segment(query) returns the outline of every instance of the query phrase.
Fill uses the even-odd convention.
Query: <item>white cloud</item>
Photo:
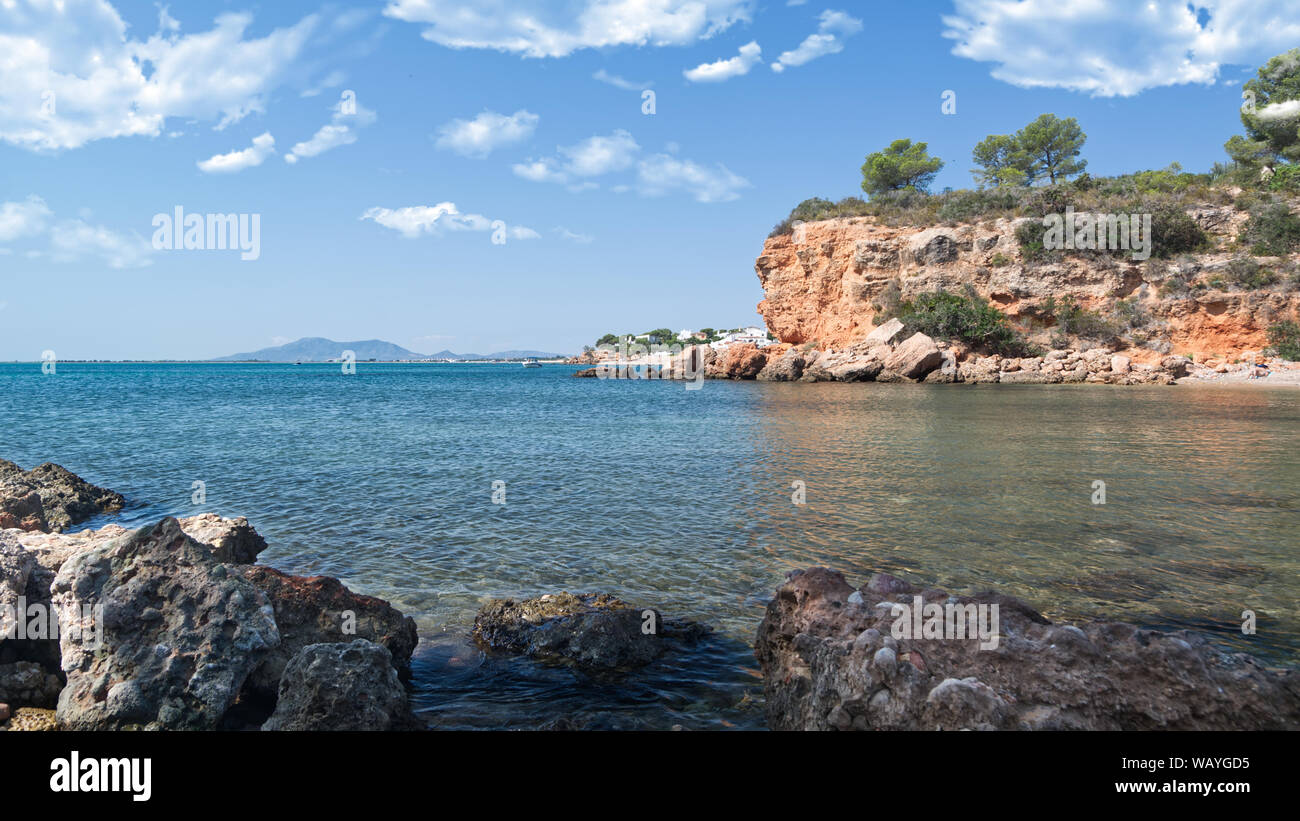
[[[295,164],[303,157],[313,157],[337,147],[354,143],[357,139],[357,129],[370,125],[376,120],[376,114],[356,103],[354,98],[340,100],[333,108],[333,114],[331,123],[324,125],[307,141],[296,143],[285,157],[286,163]]]
[[[627,168],[633,163],[636,153],[641,149],[630,133],[624,130],[617,130],[608,136],[593,136],[573,146],[560,149],[560,153],[567,157],[566,169],[571,174],[582,177],[596,176]]]
[[[484,158],[495,149],[524,141],[532,136],[540,119],[537,115],[522,109],[508,116],[492,111],[485,111],[472,120],[455,119],[440,127],[436,147],[453,151],[467,157]]]
[[[39,197],[32,195],[22,202],[8,202],[0,203],[0,242],[8,242],[33,236],[43,232],[52,213],[44,201]]]
[[[49,252],[32,247],[23,253],[29,259],[48,257],[57,262],[70,262],[87,256],[98,257],[113,268],[132,268],[151,264],[152,249],[149,243],[138,235],[119,233],[99,225],[91,225],[83,219],[70,219],[54,223],[54,214],[42,198],[32,194],[22,202],[0,202],[0,242],[48,240]],[[9,256],[11,250],[0,251]]]
[[[319,19],[314,15],[255,39],[244,38],[253,18],[247,14],[221,14],[207,32],[180,36],[176,20],[160,12],[160,31],[144,41],[127,36],[127,26],[108,0],[62,0],[58,2],[26,3],[15,13],[12,0],[5,0],[0,24],[0,140],[38,151],[75,148],[95,140],[134,135],[157,136],[170,116],[216,122],[219,128],[264,110],[265,99],[299,55]]]
[[[811,34],[796,48],[782,53],[775,62],[771,64],[771,68],[778,73],[789,67],[802,65],[820,57],[841,52],[844,47],[844,40],[860,32],[863,27],[862,21],[841,11],[825,10],[819,16],[819,24],[817,33]]]
[[[593,79],[600,81],[624,90],[644,90],[653,86],[653,82],[645,82],[639,83],[634,81],[630,81],[618,75],[610,74],[603,68],[598,70],[592,75]]]
[[[520,54],[527,57],[564,57],[580,49],[628,45],[639,46],[685,45],[713,35],[738,22],[750,20],[751,0],[391,0],[383,11],[386,16],[408,22],[427,25],[421,35],[429,41],[452,48],[484,48]]]
[[[223,154],[219,154],[197,163],[199,169],[206,173],[232,173],[260,165],[271,155],[275,153],[273,136],[268,131],[254,138],[250,147]]]
[[[630,133],[624,130],[617,130],[606,136],[593,136],[570,146],[557,148],[559,156],[551,158],[533,159],[512,166],[514,173],[523,178],[538,182],[567,183],[576,179],[575,190],[584,190],[595,187],[594,183],[584,179],[630,168],[634,163],[640,147]]]
[[[662,195],[674,190],[682,190],[691,194],[698,202],[707,203],[730,201],[738,198],[740,189],[751,187],[749,181],[733,173],[720,164],[710,168],[688,160],[680,160],[667,154],[657,154],[638,163],[638,187],[641,193],[648,196]]]
[[[595,239],[592,236],[572,231],[562,226],[557,226],[554,230],[561,238],[579,244],[589,244]]]
[[[340,86],[345,82],[347,77],[346,73],[340,70],[333,70],[313,86],[308,88],[301,92],[300,96],[305,98],[317,96],[326,89]]]
[[[747,74],[761,59],[761,48],[755,40],[740,47],[737,56],[703,64],[683,72],[684,76],[692,82],[719,82]]]
[[[58,262],[71,262],[86,256],[97,257],[114,269],[143,267],[152,264],[153,249],[148,241],[138,235],[115,232],[102,226],[91,225],[81,220],[66,220],[56,225],[51,231],[51,257]]]
[[[362,221],[368,219],[400,233],[407,238],[413,239],[425,234],[437,235],[445,231],[485,231],[493,229],[493,220],[479,214],[462,214],[453,202],[442,202],[432,206],[410,206],[394,209],[375,207],[368,209],[361,217]],[[517,239],[540,239],[540,234],[528,227],[506,225],[507,236]]]
[[[1017,86],[1066,88],[1099,96],[1130,96],[1150,88],[1193,83],[1212,84],[1224,64],[1257,65],[1300,42],[1300,17],[1292,0],[1209,0],[1191,7],[1185,0],[1148,0],[1140,4],[1125,0],[1092,0],[1086,3],[1066,3],[1055,0],[955,0],[955,13],[944,17],[944,36],[956,41],[952,54],[994,64],[991,76]],[[1210,19],[1198,22],[1198,6],[1208,13]]]
[[[678,147],[670,142],[670,152],[639,159],[641,148],[628,131],[618,130],[607,136],[594,136],[571,146],[558,148],[558,156],[531,160],[513,165],[515,175],[534,181],[566,184],[570,191],[577,192],[599,187],[592,179],[635,167],[637,190],[645,196],[657,196],[677,190],[686,192],[702,203],[729,201],[739,197],[739,191],[752,185],[747,180],[733,173],[720,164],[711,167],[672,155]],[[619,183],[610,187],[611,192],[620,193],[630,190],[628,185]]]
[[[552,182],[563,183],[567,178],[563,171],[559,169],[554,161],[549,159],[541,159],[513,164],[512,169],[516,175],[534,182]]]

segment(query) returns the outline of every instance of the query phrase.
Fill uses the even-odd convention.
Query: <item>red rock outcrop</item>
[[[1209,208],[1189,212],[1223,250],[1150,264],[1124,256],[1067,254],[1059,261],[1031,264],[1025,260],[1015,235],[1016,220],[1003,219],[948,227],[919,228],[884,225],[870,217],[839,218],[803,224],[797,232],[768,237],[754,267],[766,295],[757,308],[780,341],[799,345],[810,343],[821,349],[842,349],[861,342],[874,328],[875,304],[894,283],[905,298],[942,288],[956,292],[968,285],[1013,319],[1046,338],[1044,326],[1027,327],[1045,299],[1071,297],[1086,308],[1109,313],[1118,299],[1134,299],[1153,320],[1146,343],[1127,351],[1136,362],[1153,363],[1170,353],[1233,358],[1267,347],[1266,329],[1272,322],[1300,315],[1300,293],[1284,283],[1261,290],[1237,290],[1214,286],[1179,295],[1159,287],[1167,278],[1195,272],[1213,284],[1216,272],[1244,251],[1227,249],[1246,216],[1229,208]]]

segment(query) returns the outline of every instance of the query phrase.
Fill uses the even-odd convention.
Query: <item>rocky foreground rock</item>
[[[575,594],[563,592],[524,600],[504,599],[493,600],[483,607],[475,619],[473,635],[478,642],[493,649],[524,654],[544,661],[569,664],[589,672],[610,672],[623,671],[648,664],[673,648],[700,640],[710,632],[707,626],[681,619],[667,619],[654,609],[636,607],[609,594]]]
[[[392,664],[393,658],[385,647],[362,638],[346,643],[325,643],[306,646],[291,658],[284,670],[275,711],[261,729],[271,731],[381,731],[416,728],[417,720],[410,714],[408,697]]]
[[[8,711],[8,729],[37,728],[53,722],[37,710],[57,705],[57,726],[66,729],[204,729],[255,726],[266,720],[283,697],[298,705],[319,703],[319,688],[310,677],[285,681],[286,672],[305,648],[366,642],[379,651],[394,682],[406,671],[417,642],[414,622],[380,599],[359,595],[330,577],[298,577],[252,563],[267,542],[243,519],[204,514],[180,520],[169,517],[152,526],[131,530],[114,525],[72,534],[14,528],[0,531],[0,704]],[[389,722],[375,721],[374,708],[367,711],[367,725],[406,729],[417,726],[404,701],[388,698],[374,703],[393,706]],[[337,679],[362,681],[373,674],[375,652],[337,656],[362,666],[353,672],[334,665]],[[362,728],[339,710],[308,717],[300,711],[294,721],[323,729],[336,722],[353,729]],[[32,613],[53,615],[54,628],[47,631],[45,618],[30,619]],[[301,679],[308,692],[294,690]],[[28,615],[19,628],[19,612]]]
[[[993,593],[956,597],[940,590],[924,590],[882,573],[857,590],[838,572],[823,568],[792,572],[770,603],[757,635],[755,653],[763,672],[768,722],[773,729],[854,730],[1072,729],[1077,730],[1219,730],[1300,729],[1300,672],[1269,670],[1247,655],[1220,652],[1196,634],[1156,632],[1121,623],[1053,624],[1022,601]],[[998,605],[998,640],[994,649],[981,649],[980,639],[894,637],[895,605],[913,606],[918,595],[926,605]]]
[[[124,497],[112,491],[90,484],[61,466],[47,462],[28,471],[11,462],[0,459],[0,529],[16,528],[29,531],[60,532],[75,524],[97,515],[121,510],[125,503]]]
[[[144,528],[66,560],[51,587],[53,603],[60,609],[62,666],[68,681],[59,698],[58,719],[69,729],[212,729],[218,727],[252,671],[281,642],[272,607],[264,593],[212,556],[211,552],[184,533],[176,519],[167,518],[152,528]],[[103,607],[101,625],[93,610]]]

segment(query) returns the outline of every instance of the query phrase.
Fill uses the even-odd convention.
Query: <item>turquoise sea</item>
[[[678,383],[572,379],[570,366],[366,364],[346,376],[337,365],[59,364],[55,375],[43,375],[38,364],[0,364],[0,456],[30,467],[48,459],[129,497],[131,508],[104,521],[138,524],[205,511],[246,516],[271,544],[260,560],[291,573],[336,575],[356,591],[384,597],[417,620],[422,640],[414,664],[415,707],[436,727],[761,728],[761,688],[750,646],[766,602],[788,570],[821,564],[843,570],[855,584],[877,569],[957,592],[993,588],[1025,599],[1054,619],[1113,618],[1153,627],[1199,629],[1227,649],[1250,651],[1277,665],[1300,662],[1300,390],[1271,388],[706,383],[696,392]],[[561,591],[602,591],[715,626],[717,640],[618,680],[598,681],[522,659],[486,655],[466,640],[475,612],[487,598]],[[1243,637],[1238,626],[1245,608],[1257,612],[1259,634]],[[493,482],[505,481],[505,505],[493,504]],[[191,503],[195,481],[206,483],[206,503]],[[1094,504],[1094,481],[1105,482],[1106,504]],[[806,504],[793,503],[794,482],[805,484]]]

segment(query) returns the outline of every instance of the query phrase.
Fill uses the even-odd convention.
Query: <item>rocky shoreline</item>
[[[417,640],[415,622],[380,599],[355,593],[333,578],[292,576],[254,562],[267,543],[243,518],[225,519],[210,513],[129,530],[112,524],[71,534],[58,532],[95,514],[121,509],[123,497],[85,483],[55,464],[24,472],[12,463],[0,462],[0,514],[23,526],[0,530],[0,728],[21,729],[294,729],[377,730],[418,728],[403,684]],[[70,513],[57,530],[50,525],[63,509]],[[55,505],[33,507],[32,494]]]
[[[779,344],[761,350],[753,345],[735,345],[719,350],[704,346],[691,346],[674,355],[600,364],[574,372],[575,377],[627,379],[646,378],[685,380],[720,379],[783,382],[858,382],[972,384],[1048,384],[1171,385],[1184,378],[1197,378],[1212,371],[1181,356],[1167,356],[1155,364],[1142,364],[1103,348],[1084,350],[1053,350],[1036,357],[981,356],[960,344],[938,341],[920,332],[903,337],[903,324],[895,318],[874,330],[862,341],[841,349],[818,350]]]
[[[120,509],[123,499],[51,464],[27,472],[0,460],[0,510],[28,527],[0,529],[0,730],[417,730],[425,727],[412,711],[406,683],[418,638],[414,621],[381,599],[355,593],[334,578],[293,576],[255,562],[267,543],[246,520],[207,513],[130,530],[111,524],[70,534],[49,526],[65,511],[64,529],[97,513]],[[753,649],[763,675],[768,726],[773,729],[1300,729],[1300,672],[1267,668],[1248,656],[1218,652],[1195,634],[1158,632],[1110,622],[1055,626],[1023,602],[994,593],[957,597],[879,573],[856,591],[834,570],[814,568],[792,573],[768,606]],[[526,656],[546,665],[566,665],[599,682],[613,683],[666,656],[716,638],[709,627],[599,593],[561,593],[520,600],[499,598],[481,606],[470,637],[484,652]],[[924,631],[898,638],[893,610],[902,605],[993,609],[993,632],[948,639]]]

